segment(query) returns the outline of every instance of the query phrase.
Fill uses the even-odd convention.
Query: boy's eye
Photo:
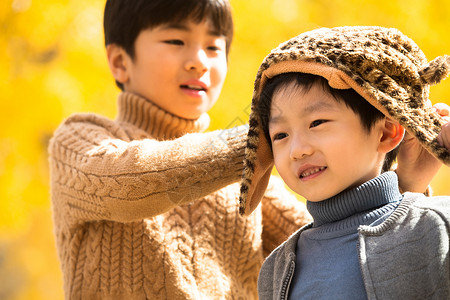
[[[220,47],[216,46],[210,46],[206,48],[209,50],[213,51],[217,52],[215,51],[219,51],[222,49]]]
[[[287,137],[287,134],[285,133],[277,133],[273,135],[272,140],[272,141],[279,140],[283,139],[283,138]]]
[[[164,43],[172,45],[180,45],[178,46],[184,45],[184,42],[181,40],[173,39],[175,40],[168,40],[164,41]]]
[[[320,119],[318,120],[313,120],[315,121],[311,122],[310,127],[311,128],[317,127],[318,126],[328,121],[326,120]]]

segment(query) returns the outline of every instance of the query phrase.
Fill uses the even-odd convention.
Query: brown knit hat
[[[324,77],[332,88],[341,89],[353,89],[379,110],[389,117],[396,120],[411,134],[416,137],[427,150],[447,165],[450,165],[450,153],[436,141],[444,121],[432,107],[428,100],[430,85],[438,83],[449,75],[450,69],[450,57],[445,55],[428,62],[423,52],[413,41],[396,29],[377,27],[359,27],[322,28],[304,33],[282,44],[272,51],[264,60],[258,71],[255,82],[244,163],[244,169],[241,183],[240,214],[249,215],[259,203],[267,186],[273,165],[272,152],[262,130],[256,111],[261,92],[268,79],[283,73],[294,72],[308,73]]]

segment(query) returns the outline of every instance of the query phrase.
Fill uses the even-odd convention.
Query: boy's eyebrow
[[[302,113],[306,115],[309,114],[319,111],[329,110],[335,110],[334,106],[328,102],[322,101],[318,100],[320,101],[316,101],[309,105],[305,107],[302,111]],[[274,116],[271,114],[269,121],[269,123],[279,123],[283,121],[284,119],[283,115],[281,114]]]
[[[185,31],[189,31],[189,27],[185,25],[178,23],[169,23],[162,26],[162,28],[163,30],[174,29]]]
[[[180,23],[169,23],[163,26],[162,27],[163,30],[168,30],[172,29],[184,31],[189,32],[190,30],[190,29],[187,25]],[[218,30],[214,29],[210,29],[208,32],[208,34],[214,36],[219,36],[217,37],[224,36]]]
[[[269,122],[267,123],[271,124],[283,122],[284,118],[282,114],[280,114],[277,116],[273,117],[271,113],[270,119],[269,117]]]
[[[317,111],[328,110],[335,110],[335,107],[331,104],[328,102],[322,101],[318,100],[320,101],[316,101],[309,105],[305,108],[303,110],[304,113],[309,114],[307,113],[312,113]]]

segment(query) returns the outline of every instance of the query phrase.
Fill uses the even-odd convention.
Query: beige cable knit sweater
[[[56,130],[49,147],[50,159],[52,204],[57,247],[64,278],[65,298],[71,299],[257,299],[256,281],[263,258],[294,231],[310,220],[304,206],[285,190],[280,180],[273,180],[259,208],[250,217],[241,217],[238,212],[239,180],[241,175],[246,129],[240,128],[204,133],[195,133],[203,130],[210,124],[206,115],[195,121],[184,120],[167,113],[144,99],[132,94],[121,93],[118,100],[118,118],[114,121],[92,114],[77,114],[70,117]]]

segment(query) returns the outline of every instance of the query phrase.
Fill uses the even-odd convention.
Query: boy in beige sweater
[[[233,25],[228,1],[212,0],[179,0],[173,1],[113,0],[106,3],[104,19],[105,41],[109,65],[112,73],[122,91],[118,98],[118,115],[115,121],[93,114],[75,114],[64,121],[56,131],[49,145],[51,177],[51,190],[56,242],[64,278],[65,298],[75,299],[257,299],[256,280],[264,257],[299,227],[311,220],[304,205],[284,189],[280,180],[272,179],[255,213],[248,217],[239,216],[239,180],[242,173],[246,131],[245,126],[227,130],[203,133],[209,123],[207,112],[218,98],[227,72],[227,57],[233,34]],[[404,181],[404,188],[424,191],[440,165],[413,143],[404,148],[405,162],[399,162],[399,175]],[[412,178],[408,170],[419,166],[411,161],[423,162],[431,160],[422,171],[420,180]]]

